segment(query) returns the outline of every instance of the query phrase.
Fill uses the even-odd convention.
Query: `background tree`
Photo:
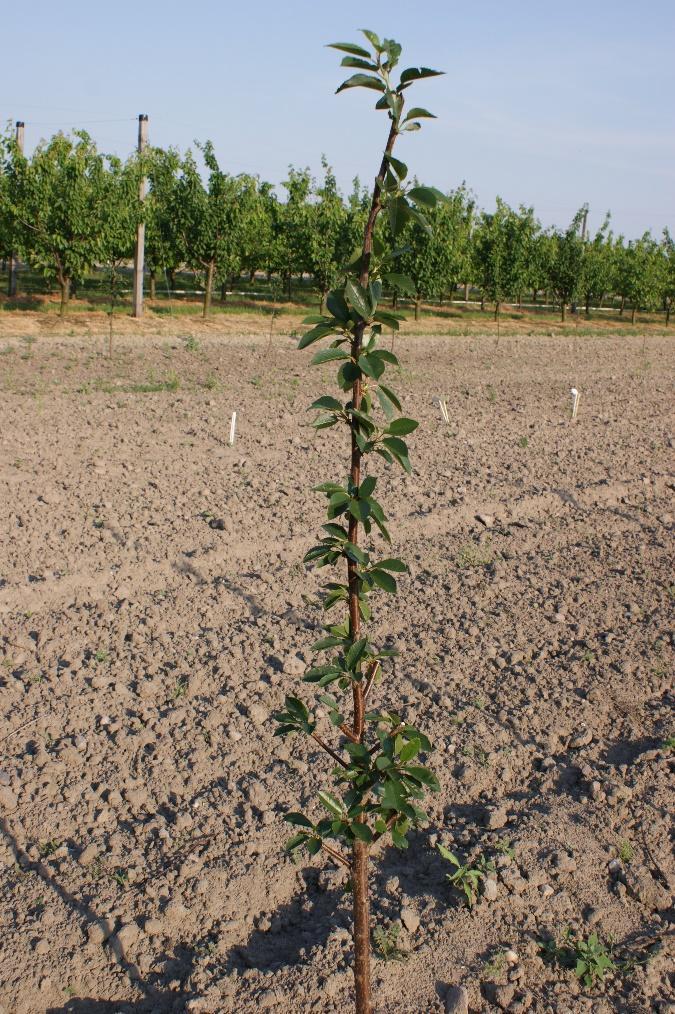
[[[145,258],[150,278],[150,298],[155,299],[158,274],[166,274],[169,290],[175,289],[175,274],[182,262],[183,253],[175,216],[178,199],[178,174],[181,163],[180,155],[175,148],[164,150],[155,146],[145,151],[144,160],[149,186],[143,210],[146,224],[145,245]]]
[[[344,267],[346,251],[341,242],[345,230],[346,210],[337,188],[335,176],[325,157],[321,156],[324,175],[322,184],[314,188],[315,201],[310,211],[309,250],[310,269],[316,285],[321,294],[320,311],[323,310],[325,298],[330,288],[336,284]]]
[[[277,204],[276,239],[275,249],[276,255],[276,269],[281,275],[290,301],[292,295],[292,278],[310,271],[312,262],[311,247],[312,216],[309,201],[312,182],[308,169],[298,170],[290,165],[288,179],[282,184],[287,193],[287,200]]]
[[[667,327],[669,324],[672,307],[675,300],[675,241],[667,228],[663,231],[662,247],[661,245],[663,259],[661,276],[662,280],[662,290],[663,302],[666,314],[665,322]]]
[[[583,296],[586,315],[590,317],[590,306],[593,301],[597,306],[601,306],[605,295],[611,287],[613,275],[612,238],[609,228],[610,224],[610,216],[608,212],[603,223],[592,240],[585,240],[583,251],[580,290]]]
[[[497,320],[502,302],[508,298],[511,286],[510,233],[512,228],[511,211],[506,203],[497,197],[495,212],[481,214],[473,236],[474,274],[483,298],[495,303],[494,316]]]
[[[631,323],[635,324],[636,312],[640,309],[655,309],[658,305],[662,289],[661,282],[661,259],[658,245],[649,232],[645,232],[641,238],[630,242],[624,253],[623,285],[627,297],[631,303]]]
[[[102,240],[106,226],[102,200],[103,189],[101,179],[105,172],[105,161],[86,131],[76,131],[72,137],[57,133],[49,142],[39,144],[29,160],[14,147],[12,154],[13,172],[12,209],[17,250],[30,265],[47,279],[58,283],[61,295],[60,314],[64,314],[68,304],[73,280],[82,277],[102,255]]]
[[[577,298],[582,278],[582,270],[584,250],[584,242],[580,234],[580,228],[585,209],[581,208],[565,231],[555,230],[551,232],[552,241],[549,268],[549,282],[551,291],[561,307],[561,320],[565,322],[567,305]]]
[[[104,223],[99,250],[100,262],[106,270],[110,299],[110,314],[108,352],[112,357],[113,322],[115,306],[119,292],[120,270],[123,263],[133,257],[136,228],[141,219],[142,209],[139,194],[139,184],[143,171],[142,160],[133,156],[125,163],[115,157],[109,157],[106,171],[98,177],[101,217]]]

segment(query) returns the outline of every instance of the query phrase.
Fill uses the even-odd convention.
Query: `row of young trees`
[[[174,289],[176,272],[183,267],[203,275],[204,313],[208,313],[215,285],[222,286],[222,298],[239,275],[265,272],[278,296],[284,290],[290,299],[293,277],[311,276],[323,302],[328,291],[338,283],[361,237],[368,212],[368,196],[357,177],[346,200],[339,192],[333,170],[323,158],[323,176],[317,182],[308,171],[291,167],[280,197],[271,184],[251,175],[232,175],[221,170],[212,143],[196,144],[203,170],[194,153],[152,148],[125,161],[100,153],[89,135],[78,130],[71,136],[57,134],[25,158],[8,134],[0,140],[0,259],[15,254],[60,289],[62,313],[77,282],[96,265],[107,269],[114,284],[121,265],[132,257],[137,222],[146,221],[146,261],[151,299],[155,297],[158,278]],[[498,198],[494,212],[480,211],[470,191],[463,184],[428,210],[429,226],[410,218],[396,238],[402,250],[401,269],[413,283],[389,287],[395,301],[399,294],[414,297],[416,312],[425,299],[452,300],[459,287],[475,287],[498,316],[504,302],[556,302],[564,319],[567,307],[582,304],[587,312],[612,298],[635,311],[664,309],[668,322],[675,293],[675,242],[666,230],[660,242],[648,233],[631,242],[612,234],[609,215],[594,237],[585,235],[587,208],[582,207],[566,229],[543,229],[531,207],[512,208]],[[390,242],[392,225],[389,219],[377,223],[382,241]],[[141,204],[138,185],[144,176],[149,182],[148,198]]]

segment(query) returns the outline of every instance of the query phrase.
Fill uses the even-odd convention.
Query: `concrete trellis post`
[[[8,260],[8,296],[15,296],[17,291],[17,261],[14,254],[11,252]],[[24,133],[25,125],[23,121],[16,121],[15,130],[15,141],[19,150],[23,155],[24,149]]]
[[[133,315],[136,319],[143,315],[143,294],[145,230],[145,222],[140,222],[137,227],[137,231],[134,256],[133,295]],[[142,153],[146,148],[148,139],[148,116],[140,113],[138,131],[138,152]],[[142,203],[145,199],[147,188],[147,180],[143,177],[140,183],[139,196]]]

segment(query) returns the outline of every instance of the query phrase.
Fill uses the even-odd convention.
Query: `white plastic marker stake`
[[[445,422],[445,423],[449,425],[449,418],[446,401],[444,400],[439,400],[439,404],[442,416]]]
[[[573,400],[572,409],[572,420],[575,420],[577,417],[578,407],[580,396],[579,392],[576,388],[572,388],[570,391]]]
[[[232,446],[235,440],[236,422],[237,414],[236,411],[232,413],[229,441],[230,446]]]

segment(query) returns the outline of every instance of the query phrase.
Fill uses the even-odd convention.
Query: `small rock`
[[[49,953],[50,947],[48,940],[44,939],[40,939],[35,943],[34,948],[35,953],[39,955],[45,955]]]
[[[667,909],[671,903],[667,894],[654,879],[645,866],[628,869],[625,874],[625,884],[630,893],[647,907],[653,910],[661,911]]]
[[[82,866],[88,866],[96,860],[99,851],[97,845],[91,843],[83,850],[78,859],[78,863]]]
[[[476,520],[477,520],[487,528],[492,528],[494,524],[494,520],[493,516],[484,513],[480,513],[475,515]]]
[[[144,926],[144,932],[149,936],[158,936],[162,934],[162,924],[160,920],[151,918],[145,921]]]
[[[15,810],[17,806],[17,798],[14,792],[10,789],[0,785],[0,810],[6,812],[11,812]]]
[[[222,518],[215,518],[210,520],[209,524],[210,528],[214,530],[221,531],[225,530],[225,520]]]
[[[515,951],[511,949],[507,949],[504,953],[504,957],[508,964],[513,965],[517,965],[520,959],[518,955]]]
[[[569,749],[579,749],[588,745],[592,742],[593,736],[591,729],[581,729],[571,738],[569,745]]]
[[[507,811],[505,807],[501,807],[486,812],[485,821],[487,828],[495,830],[503,828],[506,825],[508,817]]]
[[[112,919],[101,918],[90,924],[87,930],[88,941],[93,944],[103,944],[111,935],[114,928],[114,923]]]
[[[262,725],[268,720],[268,712],[261,704],[254,704],[248,707],[247,712],[250,719],[257,725]]]
[[[483,884],[483,895],[486,900],[491,902],[496,900],[498,896],[498,884],[493,878],[487,878]]]
[[[420,926],[420,919],[416,912],[411,907],[405,907],[401,909],[401,920],[405,928],[409,933],[414,934]]]
[[[468,1004],[469,1000],[468,993],[465,987],[460,985],[454,985],[449,988],[446,994],[445,1001],[445,1010],[446,1014],[469,1014],[469,1008]]]
[[[483,983],[482,989],[486,999],[498,1007],[503,1010],[507,1010],[513,999],[515,994],[515,986],[510,984],[506,985],[500,985],[493,983]]]

